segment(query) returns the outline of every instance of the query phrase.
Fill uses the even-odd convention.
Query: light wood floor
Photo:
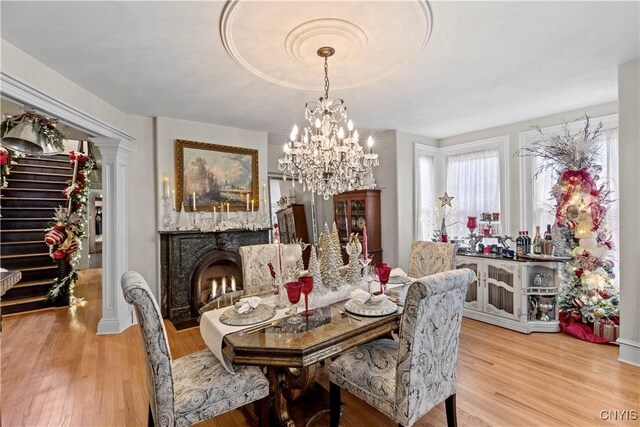
[[[1,344],[2,426],[105,426],[146,425],[147,403],[143,380],[144,370],[138,327],[131,327],[120,335],[96,336],[96,325],[100,317],[100,270],[83,272],[75,295],[87,298],[87,305],[71,309],[63,308],[4,317]],[[639,410],[640,369],[617,361],[618,347],[589,344],[562,334],[524,334],[465,319],[462,327],[459,360],[458,413],[460,426],[538,426],[639,425],[638,421],[616,422],[600,420],[600,410]],[[342,393],[346,406],[342,426],[395,426],[391,421],[347,393]],[[167,322],[171,350],[175,358],[205,348],[197,328],[178,332]],[[211,426],[248,426],[241,411],[232,411],[205,424]],[[419,420],[418,426],[446,425],[443,404]]]

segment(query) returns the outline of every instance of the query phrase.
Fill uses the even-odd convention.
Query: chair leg
[[[259,415],[258,416],[258,425],[261,427],[269,427],[270,423],[270,415],[269,411],[270,407],[270,399],[268,395],[257,402]]]
[[[340,418],[341,396],[341,388],[337,385],[330,381],[330,427],[339,427]]]
[[[149,404],[148,411],[148,424],[147,422],[148,427],[153,427],[155,426],[153,417],[151,409],[151,407]]]
[[[454,393],[445,400],[445,404],[447,420],[447,427],[457,427],[456,403],[456,394]]]

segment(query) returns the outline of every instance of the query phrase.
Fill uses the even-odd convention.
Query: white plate
[[[369,316],[373,317],[380,316],[385,316],[396,312],[398,307],[396,304],[387,299],[383,302],[378,304],[363,304],[353,300],[349,300],[344,306],[345,310],[351,313],[363,316]]]
[[[235,306],[230,307],[221,314],[219,319],[221,323],[232,326],[243,326],[255,324],[268,320],[275,316],[276,312],[275,308],[265,304],[261,303],[254,309],[242,314],[238,313]]]

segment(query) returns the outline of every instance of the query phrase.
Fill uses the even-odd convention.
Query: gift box
[[[618,337],[619,329],[619,325],[611,319],[599,319],[594,322],[594,334],[610,342],[616,341]]]

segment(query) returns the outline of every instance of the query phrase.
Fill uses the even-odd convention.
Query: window
[[[437,198],[436,193],[436,186],[435,182],[436,178],[435,167],[435,150],[416,145],[416,158],[417,206],[417,226],[416,235],[418,240],[431,240],[436,226],[436,218],[434,206],[434,202]]]
[[[447,156],[446,165],[447,172],[446,187],[448,194],[455,197],[455,217],[463,222],[461,226],[455,227],[454,234],[463,234],[465,219],[469,216],[478,216],[483,212],[501,212],[501,183],[500,152],[496,149],[492,149]]]

